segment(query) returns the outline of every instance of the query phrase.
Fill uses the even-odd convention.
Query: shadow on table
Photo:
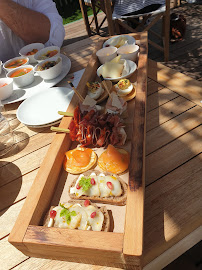
[[[5,212],[9,210],[9,207],[14,203],[18,201],[17,197],[21,189],[22,183],[22,175],[20,169],[14,163],[8,162],[4,162],[0,161],[0,167],[2,167],[0,171],[0,216],[2,216]],[[14,181],[11,180],[13,179]]]

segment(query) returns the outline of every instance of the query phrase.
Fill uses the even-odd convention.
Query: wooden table
[[[202,170],[202,139],[202,111],[202,102],[201,83],[155,62],[150,60],[148,70],[147,130],[146,143],[146,179],[145,210],[144,239],[144,269],[161,269],[194,245],[200,241],[202,233],[200,225],[202,224],[201,198],[202,190],[201,180]],[[40,165],[55,134],[47,128],[35,129],[30,129],[19,122],[16,117],[16,111],[20,102],[5,106],[5,114],[15,132],[15,136],[18,142],[15,148],[11,153],[0,160],[0,262],[0,269],[80,269],[104,270],[117,268],[86,265],[82,264],[27,257],[8,243],[8,237],[36,175]],[[63,53],[70,57],[72,64],[71,72],[79,70],[86,66],[91,55],[98,35],[67,46],[62,49]],[[58,86],[66,86],[66,80],[64,79]]]

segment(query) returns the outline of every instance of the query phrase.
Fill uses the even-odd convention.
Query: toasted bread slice
[[[102,226],[102,230],[100,231],[106,231],[106,232],[110,230],[110,217],[106,207],[105,206],[99,207],[94,203],[90,202],[90,205],[92,205],[97,209],[98,209],[103,213],[104,217],[103,225]],[[48,227],[49,222],[50,218],[49,214],[50,212],[55,206],[51,206],[44,219],[43,226]],[[84,200],[72,200],[68,201],[68,203],[79,204],[84,207],[85,207],[84,202]],[[58,227],[54,225],[56,224],[53,223],[53,227]]]
[[[73,181],[69,189],[69,195],[71,199],[78,200],[83,200],[87,199],[96,202],[104,203],[116,205],[124,205],[126,204],[127,196],[127,185],[120,177],[116,176],[121,185],[122,193],[120,196],[114,196],[104,197],[92,196],[82,195],[79,197],[78,198],[75,194],[71,194],[70,192],[70,188],[74,187],[78,178],[80,177],[78,177]],[[94,172],[98,175],[101,172],[95,171],[90,171],[85,173],[84,172],[84,176],[90,176],[91,173]],[[108,175],[113,175],[109,173],[105,173],[106,177]]]

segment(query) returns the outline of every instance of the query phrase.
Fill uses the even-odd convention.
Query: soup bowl
[[[62,71],[62,59],[63,58],[56,56],[43,61],[38,64],[34,69],[35,72],[41,77],[45,80],[50,80],[56,78]]]
[[[12,95],[13,91],[13,79],[11,78],[1,78],[0,81],[0,100],[3,100],[8,98]]]
[[[9,78],[13,78],[14,83],[19,87],[23,87],[28,85],[32,83],[34,80],[34,73],[33,66],[31,65],[24,65],[26,66],[19,67],[13,70],[6,74],[7,77]]]
[[[34,58],[38,63],[39,61],[39,63],[52,57],[59,56],[60,54],[60,48],[57,46],[48,46],[50,47],[46,47],[37,52],[34,56]]]
[[[29,59],[28,57],[24,57],[20,56],[21,57],[16,57],[11,59],[7,61],[3,64],[3,68],[8,72],[9,72],[14,69],[22,66],[30,64],[29,63]]]
[[[40,43],[32,43],[27,45],[22,48],[21,49],[19,52],[20,55],[24,57],[28,57],[29,59],[29,63],[37,63],[37,61],[34,57],[35,54],[39,51],[45,47],[44,44]]]
[[[132,45],[126,45],[121,47],[117,50],[117,54],[122,56],[120,57],[123,59],[134,61],[136,60],[139,50],[139,46],[134,44],[130,44]]]

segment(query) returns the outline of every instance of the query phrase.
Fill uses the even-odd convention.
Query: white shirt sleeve
[[[53,45],[61,47],[64,39],[65,33],[62,17],[59,14],[56,7],[55,3],[51,0],[32,0],[30,4],[31,4],[31,9],[39,12],[42,13],[48,17],[50,21],[51,25],[49,39],[45,44],[45,46],[49,46]]]

